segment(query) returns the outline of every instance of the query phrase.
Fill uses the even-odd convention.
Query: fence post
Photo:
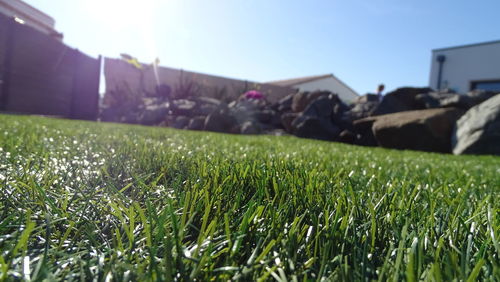
[[[4,59],[2,63],[2,73],[0,73],[0,83],[1,81],[0,90],[0,110],[4,111],[8,110],[7,105],[9,101],[10,91],[10,82],[12,66],[12,56],[15,37],[14,34],[14,28],[16,23],[12,17],[8,21],[7,34],[6,39],[6,43],[4,55]]]

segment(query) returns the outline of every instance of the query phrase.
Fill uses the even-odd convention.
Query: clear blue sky
[[[498,20],[500,0],[469,1],[455,0],[335,0],[328,1],[302,0],[196,0],[27,0],[27,2],[55,18],[57,30],[64,33],[64,42],[92,56],[100,55],[118,57],[120,53],[127,53],[144,62],[152,62],[156,57],[160,57],[161,65],[212,74],[263,82],[273,80],[330,73],[334,74],[361,94],[374,91],[378,83],[385,83],[387,91],[402,86],[427,86],[429,77],[431,49],[500,39],[500,24]]]

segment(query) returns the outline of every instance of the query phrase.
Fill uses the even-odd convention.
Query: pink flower
[[[244,94],[245,98],[250,99],[263,99],[264,97],[263,93],[260,92],[256,90],[252,90],[248,91]]]

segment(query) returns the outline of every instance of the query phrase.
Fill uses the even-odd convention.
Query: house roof
[[[474,47],[484,45],[496,44],[500,43],[500,40],[496,40],[494,41],[482,42],[478,43],[462,45],[449,47],[443,48],[434,49],[431,51],[435,52],[438,51],[442,51],[456,49]]]
[[[356,95],[359,96],[359,94],[341,80],[334,75],[332,74],[327,74],[323,75],[320,75],[303,77],[290,79],[265,82],[268,84],[272,84],[280,86],[288,87],[292,87],[297,85],[322,79],[327,78],[332,78],[334,79],[351,91]]]
[[[280,86],[284,86],[288,87],[296,85],[321,79],[331,77],[333,77],[333,74],[327,74],[323,75],[320,75],[303,77],[295,78],[291,79],[279,80],[267,82],[266,83]]]

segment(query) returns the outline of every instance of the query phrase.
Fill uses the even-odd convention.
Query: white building
[[[467,45],[438,49],[432,50],[432,57],[430,79],[430,87],[438,90],[448,88],[460,93],[465,93],[471,90],[478,89],[500,91],[500,40],[494,41]]]
[[[285,87],[289,87],[297,89],[300,91],[308,91],[325,90],[330,91],[339,95],[339,98],[346,102],[354,101],[360,95],[339,79],[332,74],[327,74],[325,75],[313,76],[305,77],[283,80],[267,82],[268,84],[272,84]]]
[[[53,18],[28,4],[22,1],[18,0],[0,0],[0,13],[10,18],[14,19],[19,23],[24,24],[33,28],[41,32],[54,37],[62,40],[62,34],[55,30],[55,21]]]

